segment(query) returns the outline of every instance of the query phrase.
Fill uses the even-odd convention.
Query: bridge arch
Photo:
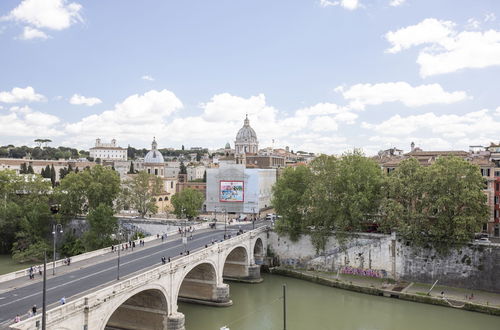
[[[253,247],[253,253],[255,264],[260,265],[263,263],[265,254],[263,242],[261,238],[259,236],[255,241]]]
[[[237,245],[230,250],[226,255],[225,260],[223,266],[223,270],[222,275],[226,278],[243,278],[248,276],[248,269],[249,261],[250,257],[246,246],[242,245]]]
[[[122,297],[106,309],[109,311],[100,329],[165,329],[167,326],[167,319],[170,309],[168,295],[164,287],[157,284],[152,284],[143,286],[137,288],[125,296]]]
[[[212,301],[216,300],[217,283],[218,273],[216,265],[211,260],[203,260],[191,266],[183,273],[177,293],[176,297],[180,300],[189,302]]]

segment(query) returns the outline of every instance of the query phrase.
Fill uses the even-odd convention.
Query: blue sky
[[[228,141],[232,144],[247,112],[262,147],[273,146],[336,154],[357,146],[369,154],[394,146],[407,150],[412,140],[425,150],[466,149],[472,144],[486,145],[500,139],[500,105],[498,94],[500,66],[500,2],[493,0],[462,1],[458,0],[317,0],[273,1],[263,0],[125,1],[3,0],[0,4],[0,144],[33,144],[34,138],[51,138],[54,143],[88,149],[97,137],[104,139],[116,138],[121,146],[148,147],[154,135],[160,147],[199,146],[218,148]]]

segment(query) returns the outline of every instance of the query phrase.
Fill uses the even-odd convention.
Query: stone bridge
[[[80,329],[78,330],[111,329],[184,329],[184,315],[178,311],[178,301],[194,302],[216,306],[228,306],[232,304],[228,284],[223,283],[223,279],[256,282],[260,281],[260,265],[266,253],[268,236],[265,226],[201,249],[188,255],[179,257],[166,264],[153,268],[119,281],[111,283],[104,288],[88,293],[81,297],[47,311],[47,329],[59,330]],[[41,329],[41,314],[10,326],[14,329]]]

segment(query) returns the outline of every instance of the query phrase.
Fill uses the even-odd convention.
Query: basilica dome
[[[244,121],[244,125],[238,132],[236,138],[236,143],[241,142],[257,142],[257,137],[256,133],[252,127],[250,127],[250,126],[248,118],[247,116]]]
[[[164,159],[162,155],[157,149],[157,143],[154,138],[152,144],[152,150],[149,151],[146,155],[144,159],[144,163],[153,164],[158,163],[156,164],[163,163],[164,163]]]

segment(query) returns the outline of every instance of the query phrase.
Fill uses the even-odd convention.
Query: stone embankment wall
[[[402,242],[397,242],[397,272],[401,278],[410,281],[429,283],[439,280],[439,284],[460,287],[470,289],[476,289],[500,293],[500,244],[492,244],[478,243],[451,250],[449,254],[445,256],[440,256],[435,250],[408,246]]]
[[[280,264],[291,268],[333,272],[344,274],[352,274],[373,277],[429,283],[439,280],[439,284],[500,293],[500,244],[471,244],[462,248],[453,250],[447,256],[441,255],[432,249],[428,249],[413,247],[394,235],[359,233],[347,239],[342,247],[334,236],[328,240],[324,252],[317,253],[308,236],[303,236],[296,242],[292,242],[287,236],[281,236],[271,231],[269,239],[269,249],[278,258]]]

